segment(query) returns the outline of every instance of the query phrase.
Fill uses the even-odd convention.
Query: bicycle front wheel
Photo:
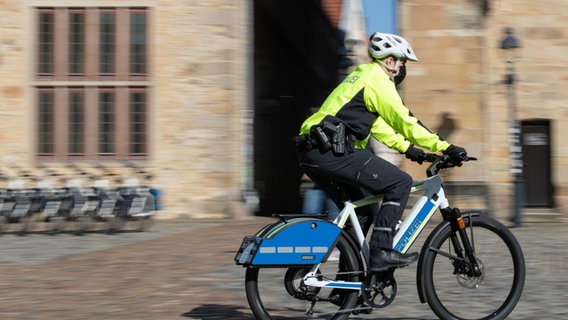
[[[252,311],[257,319],[306,319],[310,318],[327,319],[347,319],[357,301],[359,290],[353,290],[312,287],[304,284],[303,278],[310,270],[312,266],[299,267],[261,268],[250,266],[246,268],[245,284],[247,299]],[[357,255],[344,236],[340,234],[336,247],[326,262],[321,264],[317,274],[321,279],[354,281],[359,281],[360,270]]]
[[[487,319],[496,320],[503,319],[509,315],[516,305],[523,291],[525,276],[525,265],[522,250],[516,239],[509,229],[497,221],[488,217],[465,215],[464,220],[469,240],[474,250],[475,258],[480,268],[479,272],[475,273],[467,259],[458,258],[456,247],[465,248],[457,232],[448,224],[442,225],[435,230],[426,242],[423,249],[423,274],[425,294],[430,307],[440,319]]]

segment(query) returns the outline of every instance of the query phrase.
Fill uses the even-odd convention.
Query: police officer
[[[377,156],[366,147],[368,140],[371,136],[391,148],[405,154],[408,159],[420,163],[424,160],[425,153],[416,145],[434,152],[442,152],[457,160],[467,156],[465,149],[442,140],[439,136],[431,132],[416,119],[404,104],[395,87],[402,79],[406,61],[419,61],[410,44],[403,38],[396,35],[376,32],[371,35],[368,50],[372,62],[360,65],[335,88],[317,111],[303,122],[298,139],[299,163],[304,172],[317,184],[325,190],[341,208],[344,200],[357,200],[369,194],[385,194],[378,215],[371,206],[357,208],[357,214],[366,235],[374,219],[375,225],[370,239],[371,255],[371,272],[378,272],[410,264],[418,258],[418,253],[399,253],[392,250],[394,228],[402,215],[409,196],[412,180],[409,175],[387,161]]]

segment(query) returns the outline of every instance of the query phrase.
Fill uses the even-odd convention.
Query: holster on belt
[[[342,122],[335,125],[329,122],[325,121],[320,124],[311,128],[311,136],[313,136],[317,142],[318,148],[323,152],[324,152],[332,148],[334,153],[339,155],[354,151],[353,150],[354,141],[351,134],[346,134],[345,126]]]

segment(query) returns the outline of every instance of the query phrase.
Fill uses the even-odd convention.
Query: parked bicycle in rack
[[[93,186],[89,187],[70,186],[70,187],[0,188],[0,232],[10,230],[22,235],[31,232],[45,232],[51,234],[56,234],[62,232],[72,232],[78,235],[91,231],[103,231],[109,233],[114,233],[124,230],[127,225],[134,225],[133,230],[140,231],[147,230],[153,222],[154,210],[154,198],[148,186],[121,186],[113,188]]]

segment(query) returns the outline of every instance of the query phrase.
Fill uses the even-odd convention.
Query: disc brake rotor
[[[480,284],[484,281],[485,272],[483,263],[478,259],[476,259],[481,275],[479,276],[473,276],[469,274],[473,272],[471,269],[471,265],[467,267],[467,271],[463,273],[459,273],[456,275],[458,283],[463,287],[470,289],[474,289],[478,288]]]

